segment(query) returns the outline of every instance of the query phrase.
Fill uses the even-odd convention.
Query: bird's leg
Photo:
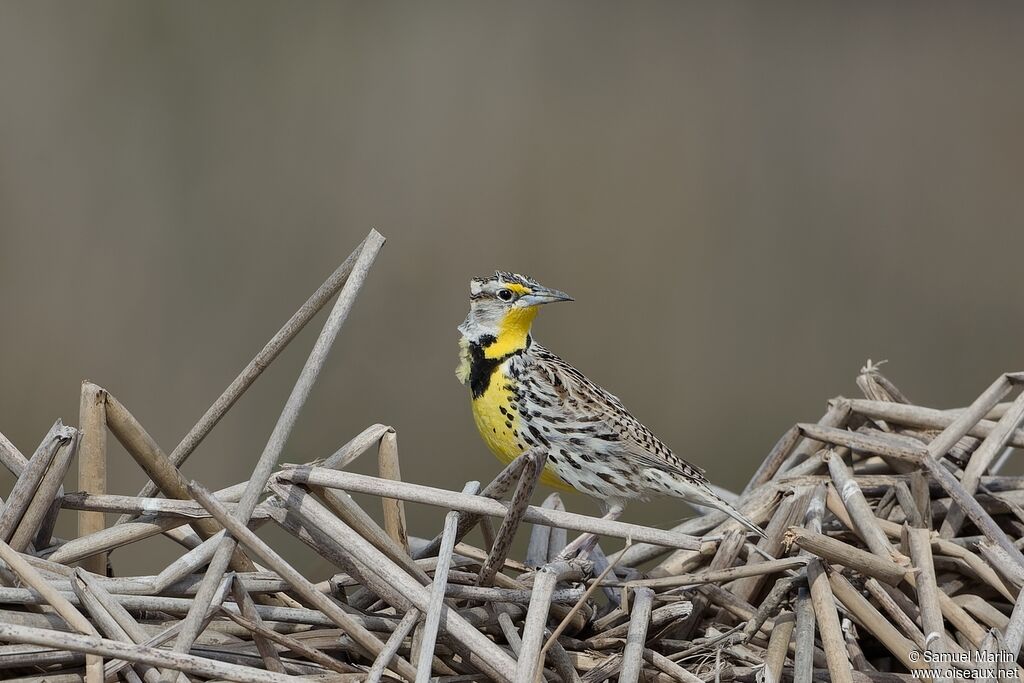
[[[567,560],[572,558],[578,554],[582,557],[586,557],[592,551],[598,540],[597,534],[587,532],[582,534],[566,546],[559,554],[557,560],[562,561]],[[618,519],[621,515],[624,509],[624,505],[620,503],[615,503],[611,504],[603,504],[604,512],[602,519],[613,521]]]

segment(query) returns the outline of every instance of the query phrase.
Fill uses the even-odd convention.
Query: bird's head
[[[459,329],[466,340],[484,347],[486,357],[496,358],[526,347],[531,326],[540,305],[562,301],[572,301],[571,297],[563,292],[545,287],[528,277],[510,272],[496,271],[493,276],[472,279],[470,283],[470,312]]]

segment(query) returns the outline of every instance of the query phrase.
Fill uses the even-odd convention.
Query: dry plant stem
[[[477,581],[477,585],[488,586],[493,583],[495,575],[499,572],[508,556],[515,534],[524,515],[541,476],[547,460],[547,452],[540,448],[535,448],[524,454],[525,464],[509,505],[508,510],[497,533],[495,540],[486,560],[482,566]]]
[[[441,546],[438,556],[438,563],[435,569],[429,602],[425,613],[421,637],[419,654],[416,660],[419,664],[416,683],[428,683],[431,673],[431,667],[425,663],[430,662],[436,642],[442,609],[444,608],[445,590],[454,550],[458,519],[458,512],[449,512],[445,518]],[[479,482],[474,481],[468,483],[463,489],[463,493],[475,493],[479,488]]]
[[[775,619],[775,627],[771,633],[768,646],[765,655],[765,683],[780,683],[782,668],[785,662],[795,625],[795,616],[791,613],[787,613]]]
[[[16,477],[21,476],[28,461],[16,446],[0,431],[0,463]]]
[[[97,596],[92,593],[80,579],[72,582],[75,594],[78,596],[80,603],[86,610],[106,637],[128,644],[135,643],[113,618]],[[148,683],[152,683],[159,679],[159,671],[146,665],[139,665],[138,672],[128,668],[124,673],[131,683],[135,683],[139,680],[139,674],[143,675]]]
[[[378,683],[405,639],[419,620],[420,612],[415,608],[411,608],[403,617],[385,644],[384,648],[374,661],[366,677],[366,683]]]
[[[860,488],[842,459],[833,454],[826,459],[836,491],[839,495],[843,505],[853,523],[854,529],[872,552],[880,557],[888,560],[899,556],[879,527],[875,517]]]
[[[290,434],[319,374],[325,363],[329,352],[384,241],[376,231],[371,231],[361,247],[347,279],[278,419],[241,498],[234,518],[244,527],[252,513],[279,459]],[[236,541],[230,536],[225,536],[211,561],[201,588],[183,627],[174,644],[175,652],[187,652],[198,635],[198,627],[202,616],[208,609],[216,583],[227,568],[234,552]],[[372,642],[380,644],[374,637]]]
[[[807,573],[813,607],[823,647],[826,654],[829,672],[833,683],[852,683],[851,667],[837,611],[827,575],[828,567],[819,559],[814,559],[807,565]]]
[[[77,451],[80,435],[77,431],[73,430],[73,437],[60,445],[49,468],[35,491],[27,508],[10,541],[11,547],[20,552],[28,548],[40,527],[45,521],[61,488],[65,476]]]
[[[1015,604],[1006,627],[1003,632],[1003,639],[1006,651],[1015,659],[1018,657],[1024,640],[1024,599],[1018,599]]]
[[[134,521],[115,525],[89,535],[66,542],[53,550],[49,557],[54,562],[69,564],[96,553],[106,551],[163,533],[187,529],[187,524],[182,526],[182,520],[151,515],[137,517]],[[225,496],[224,492],[234,488],[216,492],[218,497],[226,502],[236,502],[240,494],[233,496]]]
[[[257,622],[241,616],[229,610],[223,610],[224,614],[233,621],[252,633],[255,639],[258,636],[268,641],[272,641],[295,653],[300,654],[310,660],[328,669],[341,674],[359,672],[356,668],[342,663],[317,649],[307,645],[301,640],[275,631],[267,627],[261,622]]]
[[[411,557],[405,548],[397,542],[344,491],[319,488],[313,491],[323,500],[327,507],[346,524],[355,530],[406,571],[417,578],[425,585],[430,583],[430,578],[426,573]]]
[[[939,589],[936,584],[935,569],[931,551],[930,532],[925,529],[913,529],[905,526],[903,530],[911,558],[918,571],[914,581],[917,591],[923,629],[927,648],[937,655],[937,662],[942,661],[949,649],[944,639],[944,626],[942,613],[939,602]]]
[[[934,458],[925,458],[924,463],[933,477],[959,505],[975,525],[981,530],[984,535],[1005,551],[1016,562],[1024,568],[1024,555],[971,494],[967,493],[954,476]]]
[[[384,527],[388,535],[408,554],[409,550],[409,544],[406,517],[403,500],[381,499],[384,516]],[[378,463],[380,477],[393,480],[401,481],[401,476],[396,434],[393,429],[386,431],[380,440],[378,448]]]
[[[817,422],[818,426],[838,428],[846,425],[850,417],[851,409],[849,400],[842,398],[830,400],[825,414]],[[805,437],[797,446],[790,455],[777,470],[774,478],[786,475],[787,471],[823,447],[821,442]]]
[[[476,514],[503,518],[508,512],[508,508],[500,502],[483,496],[469,496],[441,489],[403,482],[396,482],[354,473],[333,471],[322,468],[304,466],[284,471],[279,475],[281,479],[306,484],[394,498],[460,510]],[[637,525],[529,506],[522,518],[528,522],[615,537],[693,550],[700,548],[700,539],[684,535]]]
[[[381,641],[331,599],[320,591],[237,519],[230,515],[210,493],[194,483],[190,488],[194,498],[202,504],[222,523],[229,533],[287,581],[300,596],[326,615],[352,638],[354,642],[373,657],[377,656],[383,648]],[[404,660],[398,659],[398,672],[410,678],[415,677],[415,670]],[[189,617],[196,613],[200,598],[198,594],[189,613]],[[200,589],[209,583],[209,572]],[[196,636],[202,623],[200,619],[196,626]],[[201,615],[210,608],[207,602]],[[187,621],[182,627],[182,634],[187,626]]]
[[[833,572],[828,576],[834,595],[849,611],[859,624],[874,635],[890,653],[909,669],[913,669],[915,664],[910,658],[909,653],[916,645],[901,634],[840,574]]]
[[[850,401],[854,412],[870,418],[908,426],[930,429],[944,429],[950,426],[963,412],[954,413],[923,407],[861,399],[854,399]],[[971,423],[966,434],[978,438],[985,438],[990,434],[996,423],[987,418]],[[1024,447],[1024,430],[1018,429],[1011,434],[1008,444],[1019,448]]]
[[[534,567],[538,567],[547,563],[549,559],[549,549],[551,528],[543,525],[532,525],[527,548],[525,563],[529,566]],[[543,502],[541,508],[555,508],[553,502],[559,494],[552,492]]]
[[[719,544],[716,552],[709,565],[709,571],[715,571],[731,567],[743,547],[745,540],[745,533],[739,530],[730,531]],[[710,603],[705,595],[696,595],[693,600],[693,605],[691,613],[679,627],[679,638],[688,639],[692,636]]]
[[[243,618],[252,622],[255,628],[253,632],[253,640],[267,670],[285,674],[285,668],[273,644],[261,631],[263,623],[252,599],[236,575],[231,582],[231,594]]]
[[[807,435],[823,442],[899,460],[916,463],[925,455],[924,447],[909,447],[894,439],[840,429],[823,427],[809,424],[799,424],[800,431]]]
[[[703,571],[653,579],[642,579],[620,582],[606,582],[602,585],[613,586],[623,586],[629,588],[647,587],[654,588],[662,588],[695,585],[706,583],[720,583],[752,576],[770,575],[792,569],[798,569],[806,565],[808,560],[803,557],[792,557],[766,561],[759,563],[717,570],[708,569]]]
[[[74,434],[73,428],[65,427],[59,420],[54,423],[33,455],[28,461],[5,502],[0,520],[0,540],[9,542],[24,514],[37,492],[38,487],[61,445],[69,442]]]
[[[430,592],[372,545],[335,517],[322,505],[299,487],[295,486],[288,490],[280,489],[280,495],[291,513],[321,532],[320,541],[329,549],[350,555],[367,569],[366,580],[371,582],[370,587],[397,609],[407,609],[411,605],[425,613],[430,601]],[[461,615],[453,610],[444,608],[439,627],[475,655],[488,674],[502,680],[512,680],[515,662],[477,630]]]
[[[1011,436],[1018,428],[1024,417],[1024,391],[1013,402],[1010,408],[999,421],[977,450],[972,455],[959,482],[968,494],[973,494],[977,489],[981,478],[997,455],[1005,448]],[[954,504],[949,510],[940,530],[940,534],[944,539],[956,536],[965,519],[964,511]]]
[[[106,426],[105,405],[106,393],[103,389],[88,381],[83,381],[81,388],[79,422],[79,430],[82,434],[79,447],[78,470],[78,490],[94,494],[105,494],[107,489]],[[102,530],[105,526],[105,515],[101,512],[83,512],[78,515],[78,536],[84,536]],[[86,559],[81,565],[87,570],[99,574],[106,573],[107,558],[106,553],[99,553]]]
[[[183,463],[242,395],[305,326],[347,282],[358,255],[367,241],[376,235],[376,231],[372,231],[369,235],[321,285],[291,317],[243,369],[190,430],[170,454],[169,461],[177,467]],[[151,481],[139,492],[140,497],[151,497],[158,489]],[[118,523],[128,521],[122,518]]]
[[[802,437],[798,426],[793,426],[781,436],[740,494],[740,501],[744,500],[753,491],[774,478],[779,469],[792,452]]]
[[[704,683],[702,679],[683,668],[668,658],[661,654],[649,649],[645,649],[643,653],[644,660],[648,662],[672,679],[681,683]]]
[[[561,577],[575,570],[568,562],[556,562],[544,566],[536,572],[533,588],[533,597],[530,602],[523,628],[522,642],[515,673],[514,680],[523,683],[531,683],[537,680],[543,667],[543,654],[544,634],[550,606],[550,597]]]
[[[919,649],[925,649],[925,641],[924,634],[884,587],[876,579],[868,579],[864,584],[869,593],[888,615],[892,621],[898,625],[905,635],[911,639]]]
[[[898,585],[903,579],[907,570],[896,563],[850,545],[832,537],[791,526],[786,535],[786,542],[796,544],[802,549],[830,562],[854,569],[867,576],[874,577],[894,586]]]
[[[109,593],[105,589],[98,580],[90,576],[88,572],[77,570],[75,574],[76,581],[81,583],[102,605],[105,610],[128,637],[128,642],[146,644],[149,640],[147,633],[123,606]],[[159,680],[159,670],[153,668],[147,671],[143,664],[144,677],[148,683]],[[118,663],[112,663],[106,667],[105,676],[109,679],[118,669]],[[76,590],[75,595],[81,598],[80,592]]]
[[[622,658],[622,666],[619,676],[619,683],[638,683],[644,659],[644,648],[653,605],[654,591],[648,588],[639,588],[634,591],[634,598],[631,612],[628,632]]]
[[[800,588],[795,602],[796,626],[795,638],[796,650],[796,655],[794,663],[794,683],[812,683],[815,622],[815,616],[809,593],[807,588]]]
[[[169,460],[152,437],[132,414],[112,395],[108,393],[106,403],[107,425],[111,432],[164,494],[169,498],[188,500],[187,482],[182,474]],[[190,526],[204,539],[214,536],[221,528],[210,519],[189,520]],[[252,571],[255,567],[242,553],[234,553],[227,558],[231,561],[231,566],[238,571]]]
[[[0,623],[0,639],[8,642],[25,643],[85,653],[98,658],[103,656],[183,671],[198,676],[247,683],[296,683],[300,678],[181,653],[140,645],[131,645],[94,636],[88,636]]]
[[[80,633],[88,635],[98,635],[97,631],[87,619],[62,595],[52,588],[43,576],[36,570],[16,551],[8,544],[0,541],[0,557],[10,570],[14,572],[23,583],[40,594],[47,603],[74,629]],[[93,655],[86,657],[87,680],[91,683],[102,681],[102,659]]]
[[[513,460],[480,492],[479,496],[495,499],[502,497],[517,483],[526,461],[522,455]],[[456,537],[460,541],[484,516],[460,511],[459,522]],[[441,535],[439,534],[413,555],[418,559],[436,554],[440,546]]]

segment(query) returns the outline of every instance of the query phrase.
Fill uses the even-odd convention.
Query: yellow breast
[[[487,389],[483,394],[472,401],[472,411],[476,425],[485,443],[500,461],[507,464],[527,450],[528,446],[522,438],[522,430],[526,428],[515,409],[509,384],[510,380],[502,371],[499,365],[495,370]],[[575,490],[562,481],[548,463],[539,483],[570,492]]]

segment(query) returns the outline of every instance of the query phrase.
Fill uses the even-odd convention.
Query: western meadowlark
[[[498,271],[493,276],[470,280],[470,312],[460,327],[460,361],[455,375],[471,389],[474,420],[487,446],[506,464],[534,446],[545,448],[549,456],[541,482],[557,488],[579,491],[598,499],[607,518],[618,517],[627,501],[668,495],[725,512],[749,529],[763,536],[760,528],[712,490],[702,470],[681,459],[623,406],[619,399],[585,377],[580,371],[532,339],[531,327],[540,305],[573,299],[564,293],[544,287],[530,278],[514,273]]]

